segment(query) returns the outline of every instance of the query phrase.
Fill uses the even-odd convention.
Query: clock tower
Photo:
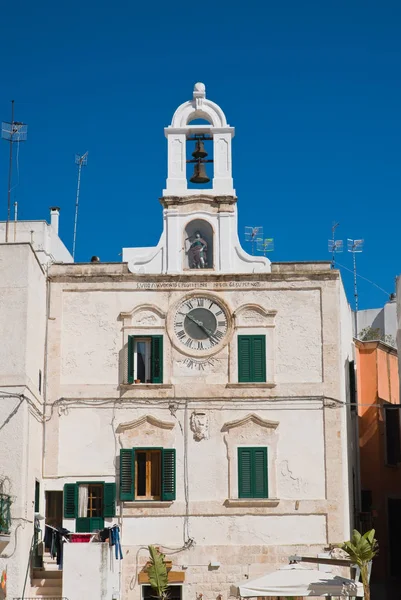
[[[237,228],[237,197],[233,186],[231,146],[235,128],[229,126],[225,114],[219,106],[207,98],[204,83],[195,83],[192,99],[180,105],[174,113],[171,124],[166,129],[168,163],[166,187],[160,200],[163,207],[163,231],[157,246],[152,248],[123,248],[123,261],[128,263],[129,271],[138,274],[188,274],[192,276],[196,273],[224,274],[270,272],[270,262],[266,257],[248,255],[240,245]],[[193,165],[194,169],[192,176],[189,170]]]
[[[237,199],[232,176],[231,144],[235,135],[220,107],[206,97],[205,85],[196,83],[192,99],[179,106],[165,132],[167,140],[167,180],[160,199],[164,222],[158,245],[148,248],[124,248],[122,263],[50,264],[48,282],[43,281],[43,327],[46,322],[44,398],[37,392],[42,437],[35,412],[30,426],[20,426],[43,445],[43,489],[55,499],[64,493],[62,526],[78,535],[120,529],[123,559],[121,567],[104,560],[111,555],[104,544],[64,544],[62,593],[71,600],[81,600],[89,589],[99,598],[106,589],[121,600],[151,600],[146,546],[157,545],[167,557],[170,600],[201,597],[230,600],[231,584],[278,569],[293,554],[316,556],[349,537],[349,422],[353,369],[351,319],[339,273],[327,262],[270,263],[266,257],[248,255],[240,245],[237,230]],[[18,548],[25,538],[24,553],[29,553],[30,536],[18,537]],[[24,381],[34,382],[29,360]],[[29,472],[33,484],[38,470]],[[33,322],[40,313],[31,310]]]

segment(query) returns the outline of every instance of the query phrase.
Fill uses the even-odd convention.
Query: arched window
[[[207,221],[200,219],[195,219],[187,224],[185,228],[184,237],[185,259],[184,268],[189,269],[213,269],[213,250],[213,230],[211,225]]]

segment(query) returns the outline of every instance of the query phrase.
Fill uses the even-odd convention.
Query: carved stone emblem
[[[149,313],[146,313],[138,317],[137,322],[138,325],[151,325],[155,324],[157,320],[155,316]]]
[[[209,423],[207,413],[202,411],[193,411],[190,418],[190,426],[194,436],[193,436],[196,441],[200,441],[209,438]]]
[[[242,313],[242,318],[245,322],[249,322],[251,321],[257,324],[263,324],[265,321],[265,317],[261,314],[258,312],[254,310],[247,310]]]

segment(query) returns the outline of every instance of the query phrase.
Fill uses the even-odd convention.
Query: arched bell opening
[[[187,162],[186,176],[188,189],[211,189],[213,177],[213,138],[211,134],[192,132],[188,136],[186,145],[187,153],[186,164]]]
[[[187,224],[184,231],[184,246],[185,252],[184,269],[211,269],[215,266],[213,264],[214,248],[214,234],[213,229],[209,222],[202,219],[194,219]]]
[[[213,123],[211,119],[205,114],[199,113],[195,114],[195,113],[191,116],[190,116],[187,122],[187,125],[191,124],[192,125],[201,125],[209,127],[213,125]]]

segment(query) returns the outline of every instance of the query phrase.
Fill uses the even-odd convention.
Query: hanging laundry
[[[109,539],[109,543],[110,547],[115,546],[115,557],[118,561],[118,559],[123,559],[123,557],[120,540],[120,528],[116,525],[109,529],[110,534]]]

